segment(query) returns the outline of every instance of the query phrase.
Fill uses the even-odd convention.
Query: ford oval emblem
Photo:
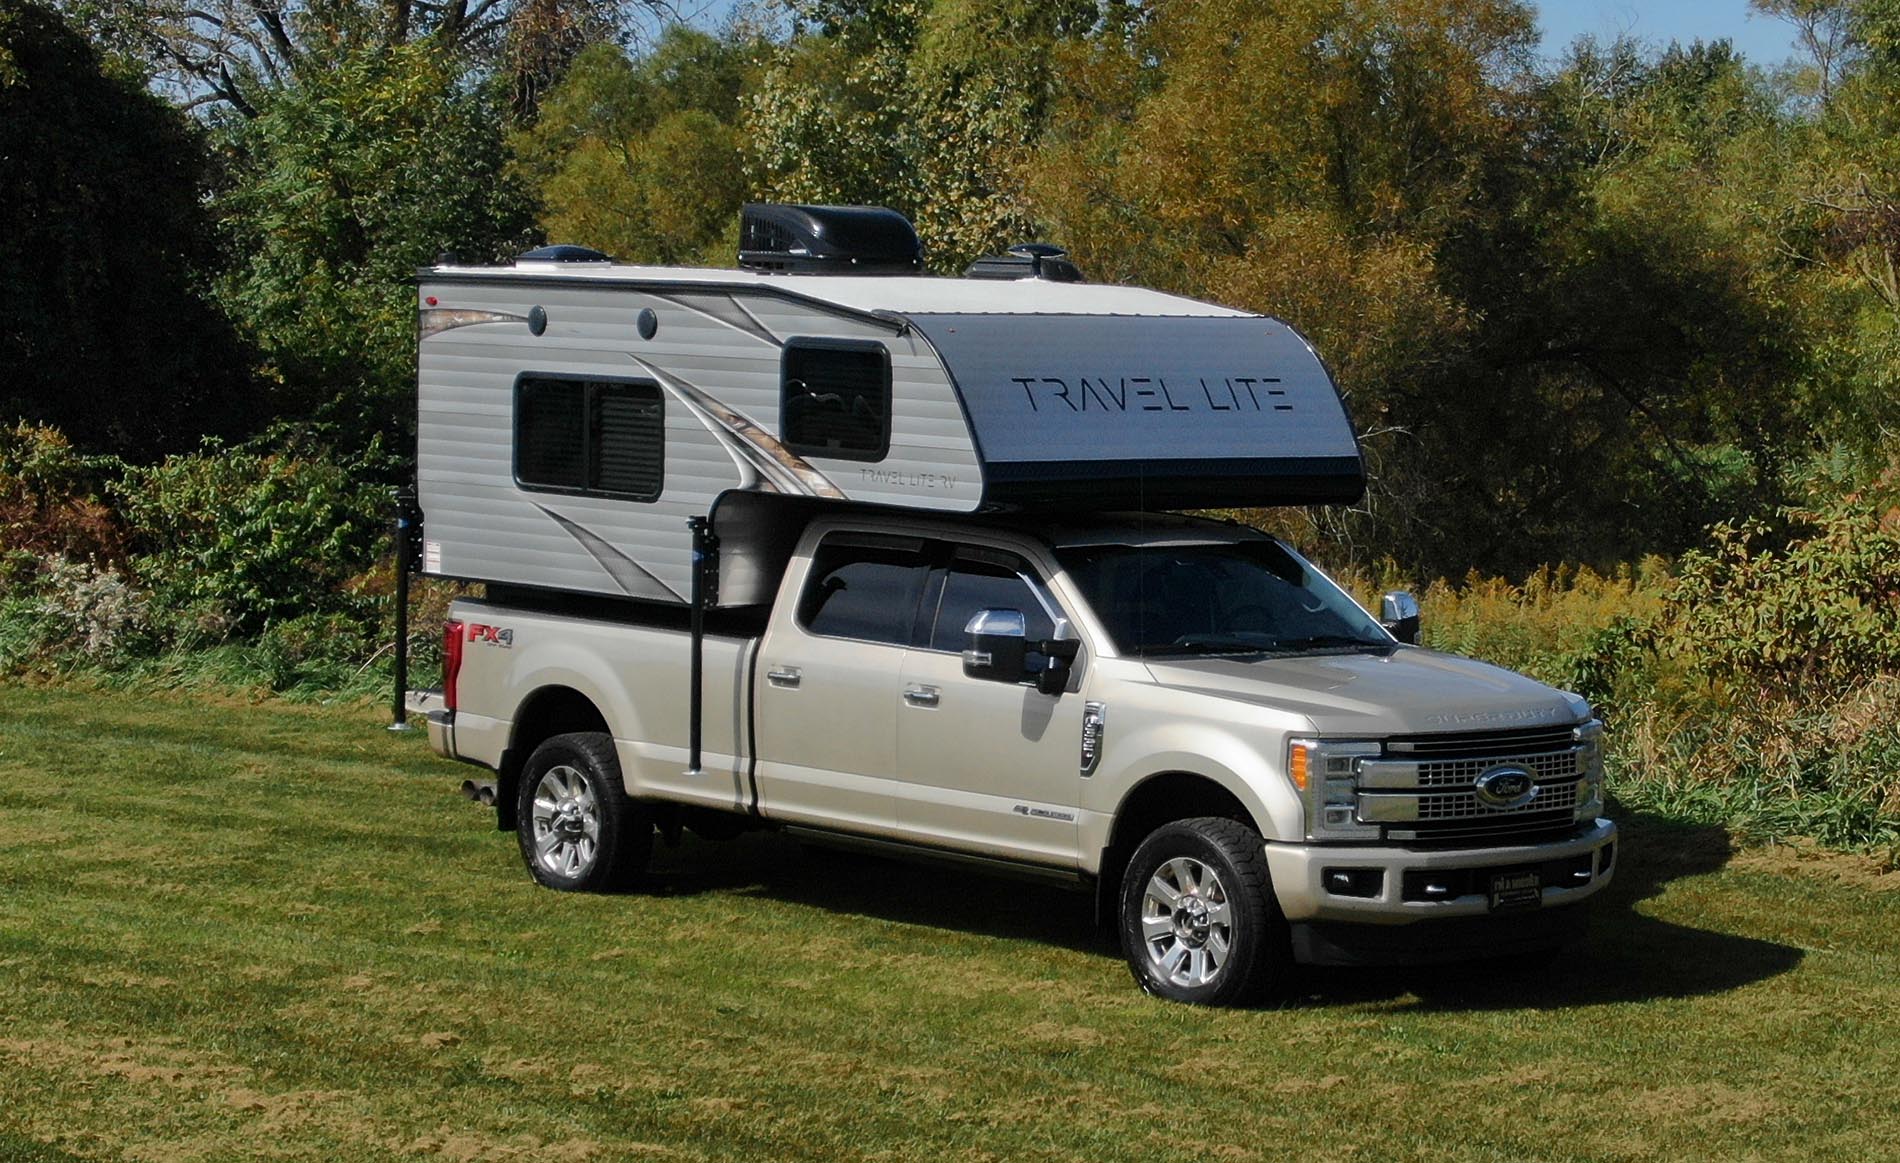
[[[1475,784],[1476,796],[1480,803],[1493,809],[1510,810],[1527,804],[1536,794],[1535,778],[1527,768],[1513,764],[1502,764],[1487,768],[1478,777]]]

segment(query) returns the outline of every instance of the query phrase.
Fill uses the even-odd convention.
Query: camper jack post
[[[407,714],[408,625],[409,588],[412,569],[412,552],[416,542],[414,525],[417,514],[417,494],[414,484],[394,489],[395,514],[395,583],[393,720],[388,730],[400,732],[413,729]]]
[[[704,618],[706,607],[716,599],[718,558],[718,537],[711,531],[709,518],[695,515],[686,521],[692,536],[692,555],[690,631],[689,762],[688,775],[702,775],[702,747]]]

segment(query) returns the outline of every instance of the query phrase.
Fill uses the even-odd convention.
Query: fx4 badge
[[[470,623],[468,627],[468,640],[473,643],[487,643],[503,648],[512,648],[514,634],[513,629],[478,623]]]

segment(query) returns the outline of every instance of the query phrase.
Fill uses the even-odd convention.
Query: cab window
[[[931,574],[921,541],[845,536],[829,538],[820,545],[799,603],[798,620],[805,629],[816,635],[906,646],[912,643],[920,597]]]

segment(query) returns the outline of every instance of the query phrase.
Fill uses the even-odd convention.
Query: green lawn
[[[1721,834],[1628,818],[1625,862],[1585,951],[1542,973],[1478,968],[1315,974],[1283,1009],[1213,1013],[1148,1000],[1091,932],[1082,896],[963,874],[809,853],[774,835],[661,851],[654,891],[625,897],[562,896],[533,887],[491,816],[455,794],[468,769],[436,760],[417,736],[391,736],[375,712],[13,687],[0,701],[0,1160],[446,1159],[1847,1160],[1900,1159],[1900,889],[1856,859],[1732,851]]]

